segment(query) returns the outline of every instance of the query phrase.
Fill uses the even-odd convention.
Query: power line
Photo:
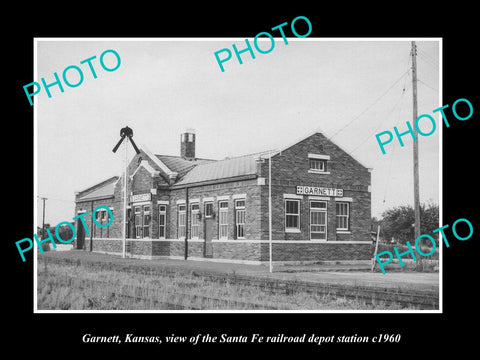
[[[426,63],[431,64],[429,65],[433,65],[435,66],[439,64],[435,62],[429,58],[426,57],[420,53],[418,53],[418,58]]]
[[[353,149],[348,152],[350,154],[357,150],[359,148],[370,139],[372,135],[378,131],[378,130],[385,122],[396,109],[401,102],[403,100],[406,88],[406,81],[407,77],[405,77],[405,82],[401,93],[397,101],[390,111],[387,114],[384,118],[382,122],[380,122],[374,130],[358,145]]]
[[[434,64],[438,65],[438,59],[437,59],[433,57],[423,50],[417,46],[417,54],[418,55],[424,59],[426,61],[428,61]]]
[[[421,83],[431,89],[437,92],[439,91],[439,90],[429,85],[423,81],[419,79],[416,80]]]
[[[327,139],[330,140],[347,127],[352,124],[352,123],[363,115],[375,105],[393,88],[409,71],[409,68],[407,71],[403,72],[401,76],[384,92],[371,104],[358,115],[355,117],[345,125],[338,130],[331,136]]]

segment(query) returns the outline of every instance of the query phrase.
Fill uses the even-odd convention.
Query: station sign
[[[311,195],[326,196],[343,197],[343,189],[331,188],[320,187],[308,186],[296,186],[296,194],[299,195]]]
[[[147,201],[151,201],[151,194],[150,192],[148,193],[133,195],[131,195],[130,200],[130,202],[134,203],[137,202]]]

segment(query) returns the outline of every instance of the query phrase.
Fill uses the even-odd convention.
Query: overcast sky
[[[37,39],[36,82],[44,77],[47,83],[54,82],[54,71],[60,76],[68,65],[79,65],[84,71],[84,82],[76,88],[65,87],[63,94],[56,86],[51,88],[52,98],[48,98],[44,90],[35,97],[37,136],[37,195],[46,198],[46,222],[54,225],[61,221],[70,221],[74,214],[74,193],[122,172],[122,150],[115,154],[111,151],[119,138],[119,130],[127,125],[133,129],[135,142],[157,154],[180,155],[180,135],[187,127],[196,129],[196,156],[217,159],[284,147],[316,131],[320,131],[366,166],[372,167],[372,215],[379,217],[384,210],[393,206],[413,204],[412,139],[405,135],[405,147],[392,143],[386,146],[387,155],[382,155],[374,135],[385,130],[393,131],[393,125],[406,130],[405,121],[412,121],[412,97],[410,49],[410,39],[381,41],[369,39],[346,41],[335,39],[290,39],[287,46],[280,37],[271,52],[263,55],[256,52],[253,60],[248,53],[242,54],[243,64],[239,64],[235,57],[224,64],[225,72],[221,72],[213,52],[236,45],[240,49],[244,48],[245,39],[198,40],[162,39],[158,41],[134,39],[70,40]],[[439,41],[418,41],[418,114],[429,114],[441,105],[439,98]],[[421,202],[439,202],[439,145],[441,123],[438,113],[434,115],[438,125],[434,135],[419,138]],[[99,64],[100,54],[109,48],[117,51],[121,58],[121,65],[115,72],[104,71]],[[87,64],[80,65],[80,61],[97,55],[92,62],[98,77],[94,80]],[[35,199],[40,227],[42,215],[41,201]],[[116,64],[111,53],[104,57],[108,67]],[[75,82],[75,70],[68,73],[71,82]],[[420,126],[427,133],[431,128],[426,122]],[[269,42],[261,47],[268,49]]]

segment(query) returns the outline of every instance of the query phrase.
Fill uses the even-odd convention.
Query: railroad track
[[[343,285],[328,283],[315,283],[302,280],[285,280],[272,278],[264,276],[251,276],[220,272],[213,272],[202,270],[183,269],[164,266],[118,266],[111,264],[111,270],[123,272],[172,278],[180,276],[202,277],[209,281],[224,284],[233,284],[256,288],[269,293],[289,295],[300,292],[322,296],[342,297],[348,299],[360,300],[368,304],[382,304],[386,306],[396,304],[402,307],[413,307],[420,310],[427,310],[438,309],[439,303],[438,293],[433,291],[424,291],[418,290],[414,292],[396,288],[384,288],[353,285]],[[238,308],[244,308],[247,304],[238,300],[214,298],[203,295],[187,293],[182,293],[185,298],[189,298],[195,303],[202,299],[213,304],[217,304],[219,308],[233,309]],[[72,265],[79,265],[79,262],[69,259],[51,259],[47,261]],[[105,268],[105,263],[89,261],[81,262],[86,266],[100,267]],[[253,303],[247,303],[254,309],[261,309],[272,310],[276,308]],[[171,304],[165,306],[172,306],[176,304]],[[92,280],[98,282],[102,280]]]
[[[89,298],[89,302],[92,307],[100,308],[103,301],[111,301],[118,298],[133,300],[137,302],[144,302],[155,306],[156,310],[205,310],[228,309],[258,309],[275,310],[279,309],[278,307],[252,302],[239,300],[231,298],[220,298],[200,294],[180,292],[178,291],[167,293],[164,297],[168,300],[158,300],[151,296],[147,297],[141,295],[146,292],[144,287],[108,282],[103,280],[72,277],[68,274],[63,274],[68,284],[71,284],[75,280],[82,290],[94,286],[100,286],[104,288],[113,287],[116,291],[111,291],[109,295],[105,295],[101,299],[95,298]]]
[[[404,307],[409,307],[413,306],[420,309],[438,309],[438,294],[434,292],[420,291],[415,292],[388,288],[374,288],[365,286],[353,285],[325,284],[321,284],[298,280],[291,280],[265,279],[254,278],[242,275],[236,275],[230,280],[238,284],[257,286],[275,293],[291,294],[298,291],[319,295],[330,295],[352,299],[362,300],[369,304],[373,304],[382,302],[386,305],[397,304]]]

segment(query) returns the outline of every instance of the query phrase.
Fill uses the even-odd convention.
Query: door
[[[310,236],[311,240],[327,240],[327,203],[322,201],[311,201],[310,206]]]
[[[204,218],[204,227],[205,231],[204,234],[205,238],[204,253],[204,257],[209,258],[213,258],[213,248],[212,241],[214,230],[215,223],[213,213],[213,202],[208,202],[204,204],[205,209],[204,210],[205,217]]]
[[[85,243],[85,231],[82,223],[80,217],[78,220],[77,218],[76,229],[76,249],[84,249]]]

